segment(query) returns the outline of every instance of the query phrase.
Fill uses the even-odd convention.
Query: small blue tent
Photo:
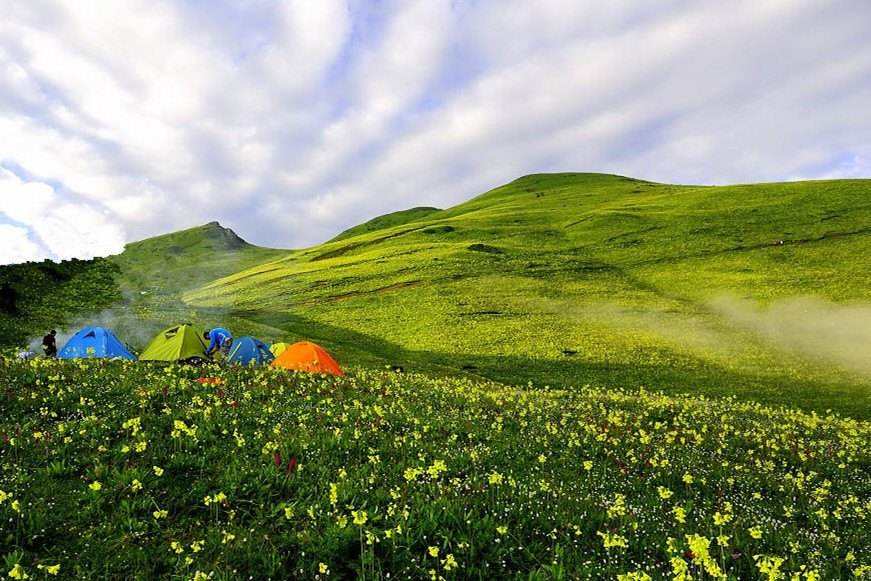
[[[58,354],[58,358],[65,359],[88,358],[99,358],[136,360],[136,358],[114,334],[111,330],[101,327],[85,327],[72,337]]]
[[[235,342],[228,356],[227,361],[232,364],[245,365],[257,365],[268,364],[275,358],[271,352],[268,345],[252,337],[247,336],[239,339]]]

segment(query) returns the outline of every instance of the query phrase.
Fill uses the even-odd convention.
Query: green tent
[[[207,347],[200,334],[190,325],[185,324],[167,329],[158,334],[152,341],[141,355],[139,360],[146,361],[169,361],[169,362],[190,360],[195,358],[206,359],[206,353]]]

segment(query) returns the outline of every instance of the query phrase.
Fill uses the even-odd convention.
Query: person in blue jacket
[[[227,329],[218,327],[205,331],[203,335],[205,339],[209,341],[209,345],[205,355],[212,356],[213,353],[220,351],[226,355],[229,351],[233,341],[232,335]]]

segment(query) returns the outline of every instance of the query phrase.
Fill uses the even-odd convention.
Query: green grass
[[[862,418],[870,415],[868,367],[844,365],[824,349],[795,345],[745,323],[757,313],[779,312],[796,297],[817,297],[822,309],[806,316],[813,329],[826,328],[828,311],[866,303],[871,297],[871,273],[857,257],[871,255],[871,181],[849,180],[719,187],[673,186],[599,174],[530,175],[450,209],[300,251],[202,286],[183,295],[189,306],[224,314],[238,327],[269,337],[310,337],[330,345],[346,360],[398,365],[407,369],[450,370],[519,385],[646,387],[672,393],[727,395],[821,411],[829,408]],[[794,320],[771,321],[787,329]]]
[[[735,401],[666,396],[635,390],[526,391],[461,379],[354,369],[346,378],[329,378],[264,369],[166,367],[120,362],[17,361],[0,357],[0,436],[0,557],[4,571],[43,580],[55,566],[60,577],[133,579],[342,578],[462,579],[669,578],[682,571],[695,578],[776,578],[831,579],[868,574],[869,423]]]
[[[522,386],[646,388],[664,392],[727,396],[824,412],[829,409],[858,418],[871,417],[871,365],[861,351],[869,348],[871,274],[861,257],[871,255],[871,180],[846,180],[708,187],[667,185],[603,174],[529,175],[450,209],[417,208],[376,218],[322,245],[291,251],[254,247],[215,223],[129,245],[122,255],[109,259],[120,269],[113,288],[95,295],[92,313],[104,309],[105,298],[121,296],[106,320],[139,349],[157,329],[184,320],[204,327],[222,323],[238,334],[254,334],[266,340],[313,339],[329,347],[346,363],[488,379]],[[69,322],[67,302],[52,310],[50,302],[39,308]],[[38,326],[21,325],[40,335],[51,319],[42,317]]]
[[[110,258],[121,268],[122,276],[119,281],[122,290],[136,298],[141,298],[153,295],[174,299],[178,293],[275,258],[286,255],[287,251],[258,247],[245,242],[231,230],[222,227],[215,222],[206,225],[153,238],[127,245],[123,254]]]
[[[336,236],[331,241],[338,241],[364,234],[397,226],[413,222],[440,211],[438,208],[430,207],[417,207],[395,212],[376,217],[368,221],[348,229]]]

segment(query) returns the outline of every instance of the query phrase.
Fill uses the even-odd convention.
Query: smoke
[[[871,305],[855,304],[838,304],[811,297],[804,297],[780,300],[765,306],[761,306],[751,301],[722,296],[710,303],[712,309],[734,325],[754,333],[776,348],[827,363],[867,376],[871,376]]]
[[[121,341],[136,350],[140,350],[151,341],[151,340],[162,327],[157,322],[141,318],[127,306],[118,306],[93,314],[81,317],[63,326],[56,327],[57,332],[56,343],[60,351],[73,335],[86,326],[103,327],[112,330]],[[33,352],[42,354],[42,335],[31,339],[28,343],[28,349]]]

